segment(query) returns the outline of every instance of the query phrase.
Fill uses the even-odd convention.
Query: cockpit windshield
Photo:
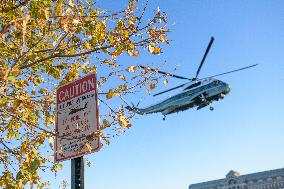
[[[183,90],[187,90],[198,86],[201,85],[201,81],[197,81],[199,82],[194,83]]]

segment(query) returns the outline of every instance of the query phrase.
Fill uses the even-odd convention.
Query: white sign
[[[98,116],[98,107],[97,92],[96,75],[92,74],[71,83],[62,86],[57,89],[57,99],[56,97],[57,105],[56,130],[55,151],[55,162],[71,159],[91,153],[95,151],[98,151],[101,145],[100,140],[98,135],[99,129]]]

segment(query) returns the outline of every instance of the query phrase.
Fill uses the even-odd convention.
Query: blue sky
[[[168,116],[166,121],[162,121],[162,114],[156,114],[145,116],[138,116],[133,122],[133,127],[123,135],[111,140],[111,144],[105,147],[99,152],[85,157],[93,163],[90,168],[86,167],[85,176],[85,189],[186,189],[189,184],[215,179],[222,178],[232,169],[244,174],[284,167],[284,154],[283,150],[284,138],[284,125],[283,102],[284,92],[283,86],[284,78],[284,1],[280,0],[269,1],[263,0],[234,0],[230,1],[220,0],[194,0],[166,1],[152,0],[148,10],[150,14],[158,5],[161,10],[168,12],[169,26],[172,30],[169,37],[172,41],[171,45],[166,47],[161,56],[152,56],[143,52],[139,58],[132,61],[141,64],[160,64],[166,59],[169,70],[180,64],[176,74],[190,77],[194,75],[211,36],[216,38],[200,74],[200,78],[257,63],[258,67],[217,78],[230,84],[232,90],[225,99],[213,104],[215,109],[212,113],[207,107],[198,111],[190,110]],[[57,188],[61,180],[66,178],[70,182],[70,161],[63,163],[64,169],[58,173],[56,178],[45,175],[43,177],[51,180],[51,188]],[[143,100],[139,106],[143,107],[174,94],[170,93],[156,98],[141,94]],[[120,9],[121,4],[109,0],[104,3],[110,7]],[[183,81],[171,79],[168,88],[183,83]],[[167,88],[159,86],[155,93]]]

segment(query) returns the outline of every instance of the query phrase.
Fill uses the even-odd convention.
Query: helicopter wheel
[[[214,107],[210,106],[209,110],[210,108],[210,111],[212,111],[214,110]]]

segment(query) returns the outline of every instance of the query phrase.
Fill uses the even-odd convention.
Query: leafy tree
[[[161,44],[170,42],[166,38],[167,28],[166,14],[158,9],[150,18],[144,19],[148,1],[140,3],[133,0],[129,0],[125,9],[121,11],[108,11],[100,8],[97,1],[85,0],[9,0],[1,1],[0,8],[0,123],[0,164],[2,173],[0,177],[0,186],[4,188],[22,188],[27,185],[33,187],[42,188],[48,183],[42,180],[40,174],[44,171],[55,171],[62,166],[53,162],[53,153],[52,146],[55,133],[54,129],[55,107],[55,88],[59,85],[73,80],[83,75],[96,72],[98,77],[100,107],[105,110],[100,115],[102,128],[110,128],[110,133],[99,133],[108,145],[108,138],[115,134],[131,127],[130,120],[134,115],[124,110],[124,97],[132,93],[139,87],[145,87],[148,92],[154,88],[160,78],[156,72],[140,68],[139,66],[119,61],[118,56],[130,56],[134,58],[139,56],[139,52],[148,51],[155,55],[161,54]]]

